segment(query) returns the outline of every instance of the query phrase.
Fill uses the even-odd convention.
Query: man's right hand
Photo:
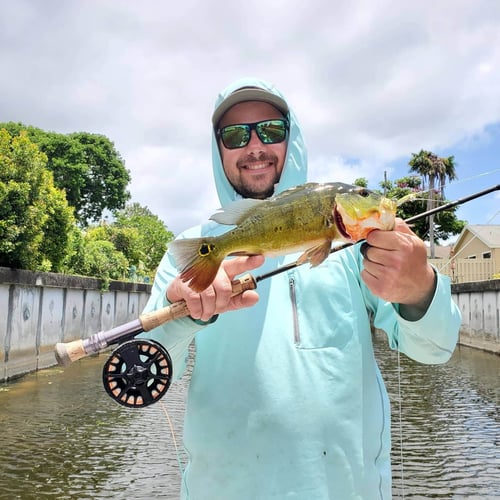
[[[248,257],[239,257],[223,261],[212,284],[201,293],[194,292],[191,288],[178,277],[171,282],[167,289],[167,298],[171,303],[184,300],[190,312],[191,318],[207,321],[215,315],[228,311],[253,306],[259,299],[258,293],[252,289],[232,297],[232,287],[231,283],[235,277],[248,271],[260,267],[264,262],[265,258],[261,255]]]

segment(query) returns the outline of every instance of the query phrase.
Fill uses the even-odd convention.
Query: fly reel
[[[160,343],[147,339],[134,339],[121,344],[113,351],[103,368],[103,380],[104,388],[111,398],[126,407],[137,408],[147,406],[156,402],[166,393],[171,383],[172,371],[172,362],[169,354]]]

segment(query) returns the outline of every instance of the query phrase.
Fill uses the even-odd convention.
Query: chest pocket
[[[288,273],[288,283],[293,319],[293,341],[297,349],[315,349],[332,348],[343,349],[358,335],[360,314],[366,314],[360,293],[353,292],[353,284],[347,278],[342,268],[337,274],[328,269],[319,268],[307,269],[308,275],[294,271]]]

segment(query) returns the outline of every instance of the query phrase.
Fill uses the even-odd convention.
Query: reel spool
[[[113,351],[103,368],[103,380],[104,388],[111,398],[120,404],[127,407],[136,408],[147,406],[156,402],[166,393],[171,383],[172,371],[172,362],[169,354],[160,343],[148,339],[135,339],[123,343]]]

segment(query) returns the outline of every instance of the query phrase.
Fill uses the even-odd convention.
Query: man
[[[362,256],[358,245],[334,254],[317,267],[301,266],[259,283],[259,289],[231,298],[231,279],[258,266],[260,274],[296,260],[297,254],[282,258],[244,257],[225,260],[211,286],[198,295],[179,279],[172,256],[167,252],[159,267],[147,312],[182,299],[186,301],[192,316],[166,324],[147,334],[167,347],[174,361],[174,377],[183,375],[188,346],[195,337],[196,357],[190,384],[184,430],[184,443],[190,459],[183,477],[182,498],[197,500],[295,499],[300,500],[353,499],[387,499],[391,497],[390,420],[388,397],[373,355],[370,321],[386,332],[390,345],[422,363],[442,363],[449,359],[456,343],[461,316],[451,300],[449,281],[427,264],[425,246],[401,220],[394,231],[375,231],[370,234]],[[292,111],[278,90],[262,81],[246,79],[229,86],[218,97],[213,118],[213,170],[221,206],[242,197],[265,198],[306,181],[306,154],[301,132]],[[229,228],[210,222],[186,231],[181,237],[222,234]],[[285,128],[283,134],[269,134],[268,122]]]

